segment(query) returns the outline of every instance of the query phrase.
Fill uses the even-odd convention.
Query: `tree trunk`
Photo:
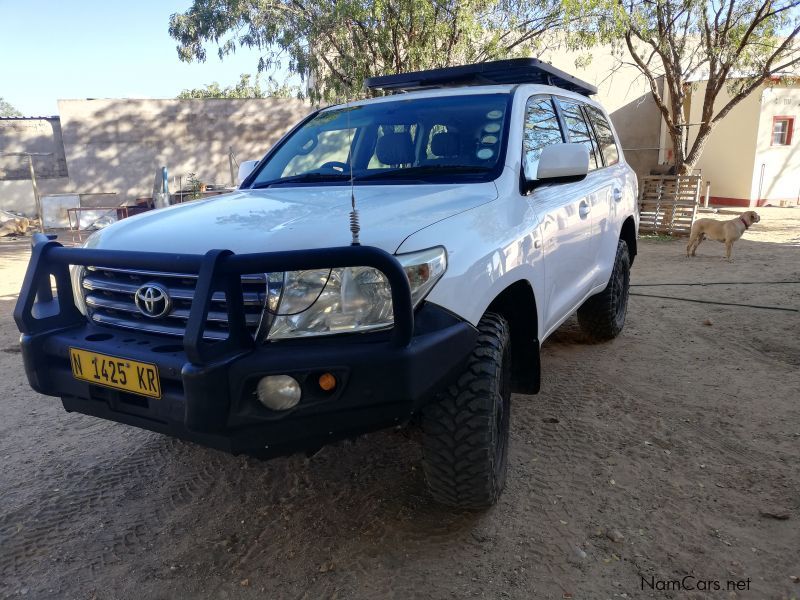
[[[698,134],[693,143],[690,151],[685,161],[691,171],[694,167],[702,154],[704,147],[711,135],[714,126],[703,124],[700,128]]]
[[[685,141],[686,127],[672,127],[669,131],[670,138],[673,146],[673,151],[675,170],[676,175],[683,175],[688,173],[692,170],[687,168],[686,164],[685,145]]]

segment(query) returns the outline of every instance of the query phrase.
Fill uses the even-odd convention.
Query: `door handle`
[[[589,214],[591,212],[591,208],[587,202],[584,201],[580,203],[579,208],[579,214],[581,218],[586,218]]]
[[[618,188],[614,188],[612,193],[614,201],[617,202],[621,201],[623,196],[622,190]]]

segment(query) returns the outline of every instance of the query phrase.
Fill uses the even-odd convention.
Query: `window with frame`
[[[613,165],[619,163],[619,153],[612,129],[605,116],[598,108],[590,105],[585,105],[586,112],[593,126],[600,152],[603,158],[605,166]]]
[[[589,171],[593,171],[602,166],[598,154],[590,127],[583,114],[580,103],[558,98],[569,137],[570,143],[580,143],[586,145],[589,151]]]
[[[773,119],[772,135],[771,146],[787,146],[791,144],[793,131],[794,117],[782,116],[775,116]]]
[[[558,118],[552,99],[548,96],[536,96],[529,99],[526,105],[525,118],[523,132],[523,151],[524,171],[528,179],[533,179],[537,177],[538,165],[543,149],[547,146],[564,142]]]

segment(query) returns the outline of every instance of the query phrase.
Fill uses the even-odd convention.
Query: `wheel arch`
[[[629,216],[623,223],[621,229],[619,238],[624,241],[625,241],[628,247],[630,260],[630,264],[633,265],[634,259],[637,253],[637,244],[636,225],[633,216]]]
[[[512,391],[518,393],[537,394],[540,387],[540,366],[538,328],[538,313],[534,291],[529,281],[522,279],[510,284],[492,300],[486,311],[501,314],[509,322],[511,331],[512,383]]]

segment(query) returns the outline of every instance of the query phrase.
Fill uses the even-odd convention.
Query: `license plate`
[[[158,399],[161,395],[160,382],[157,367],[152,364],[140,362],[74,348],[69,348],[70,358],[73,376],[77,379],[99,385]]]

